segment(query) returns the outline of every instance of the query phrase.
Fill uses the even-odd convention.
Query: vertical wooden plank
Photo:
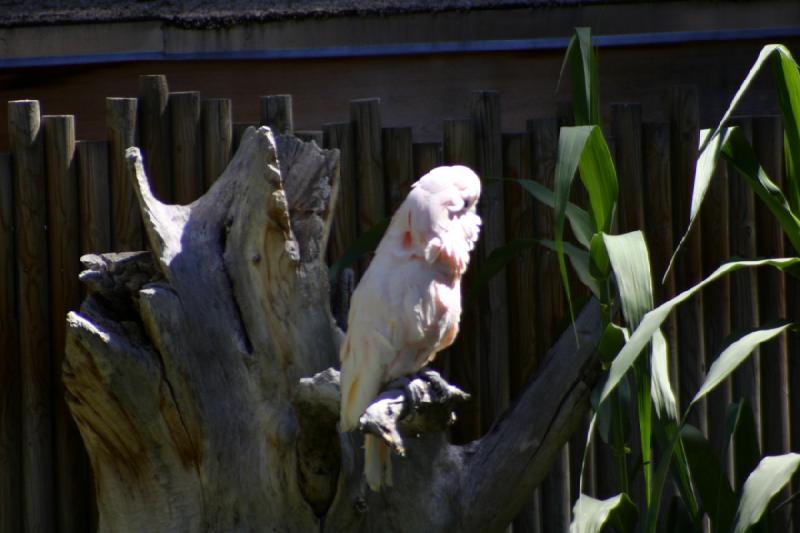
[[[411,185],[415,180],[413,170],[412,131],[410,127],[383,128],[384,171],[386,179],[388,213],[393,213],[408,194]]]
[[[413,143],[413,166],[415,179],[417,179],[436,167],[442,165],[442,147],[441,143],[435,142],[426,142],[422,143]]]
[[[458,409],[458,420],[452,431],[453,439],[457,442],[468,442],[482,435],[481,410],[476,400],[482,395],[480,372],[480,326],[477,307],[474,302],[470,304],[465,298],[475,271],[477,251],[471,252],[471,264],[462,282],[462,296],[463,306],[459,334],[449,351],[449,367],[451,380],[472,395],[472,400]],[[476,157],[474,127],[470,119],[448,121],[443,122],[443,141],[442,146],[444,165],[462,164],[474,168]]]
[[[77,141],[77,164],[78,172],[81,238],[81,254],[94,253],[101,253],[111,251],[112,241],[111,236],[110,191],[108,157],[108,143],[104,141]]]
[[[251,123],[233,123],[232,134],[233,134],[232,155],[237,151],[241,141],[242,136],[248,127],[257,127],[257,124]]]
[[[729,238],[731,255],[743,258],[753,258],[756,254],[755,199],[751,189],[736,173],[735,169],[729,165]],[[757,326],[760,322],[758,312],[758,291],[756,273],[753,269],[745,269],[730,274],[731,292],[731,325],[733,331],[744,330]],[[760,365],[760,356],[758,348],[738,368],[733,374],[733,400],[744,398],[750,403],[755,418],[759,443],[763,443],[761,432]],[[746,119],[739,119],[739,126],[748,138],[752,138],[752,129],[750,121]]]
[[[702,227],[710,229],[702,233],[702,251],[703,275],[707,276],[724,262],[730,259],[729,232],[729,219],[730,215],[728,192],[729,186],[728,167],[720,163],[707,192],[703,207],[700,214]],[[704,334],[706,346],[706,354],[705,369],[709,368],[714,359],[723,347],[726,339],[730,333],[731,307],[730,278],[726,276],[704,289],[704,295],[709,305],[704,305]],[[731,401],[731,382],[729,378],[708,396],[707,403],[709,426],[709,437],[714,448],[720,453],[725,449],[725,420],[726,410]]]
[[[619,234],[644,228],[644,209],[642,147],[642,109],[640,104],[614,104],[612,108],[612,128],[615,150],[615,160],[619,183],[618,211],[619,215],[618,220]]]
[[[479,208],[483,223],[478,251],[484,261],[492,251],[505,243],[504,187],[502,182],[490,178],[502,178],[502,136],[500,128],[500,98],[497,92],[484,91],[472,94],[472,119],[475,127],[477,162],[476,172],[481,176],[483,188]],[[481,378],[486,385],[481,398],[485,432],[490,425],[509,405],[508,318],[507,283],[505,271],[501,271],[489,281],[487,289],[481,296],[481,328],[486,334],[481,336],[483,353]]]
[[[132,98],[106,98],[106,122],[109,145],[109,157],[111,189],[112,237],[112,249],[117,252],[139,250],[143,248],[143,236],[141,216],[133,187],[125,163],[125,152],[128,147],[137,145],[137,100]]]
[[[338,149],[340,153],[338,198],[336,198],[334,216],[327,250],[329,261],[333,264],[354,242],[358,235],[357,194],[355,171],[355,156],[352,124],[348,123],[329,124],[323,125],[323,146],[328,149]],[[354,274],[344,273],[336,283],[332,284],[332,312],[340,328],[346,329],[349,304],[349,291],[353,290]]]
[[[539,355],[536,350],[537,342],[535,312],[538,306],[534,304],[535,297],[538,293],[535,254],[540,253],[540,248],[532,248],[522,252],[509,263],[507,272],[509,321],[509,348],[510,394],[513,399],[522,391],[540,364]],[[534,214],[537,208],[548,208],[535,205],[535,200],[516,183],[505,182],[505,217],[506,237],[509,242],[516,240],[531,240],[535,238],[534,227],[535,223]],[[526,134],[505,134],[503,138],[503,176],[513,179],[530,179],[530,148]]]
[[[557,261],[554,253],[548,250],[541,249],[536,252],[537,292],[537,306],[540,311],[536,314],[537,334],[536,350],[538,359],[542,359],[557,338],[559,325],[565,314],[565,304]],[[564,445],[548,476],[540,487],[542,524],[542,531],[566,531],[569,525],[570,515],[570,465],[569,445]],[[557,118],[544,118],[527,121],[528,140],[530,144],[531,178],[553,191],[555,166],[557,158],[559,128]],[[534,236],[540,239],[553,239],[553,216],[552,209],[541,207],[534,212]]]
[[[292,96],[287,94],[277,95],[262,96],[260,100],[260,124],[270,127],[275,135],[282,134],[292,134],[294,130],[293,121]]]
[[[356,182],[358,193],[358,233],[363,233],[384,219],[387,215],[381,132],[380,99],[373,98],[351,101],[350,106],[351,119],[354,135]]]
[[[202,155],[202,139],[200,97],[200,93],[195,91],[169,93],[169,101],[170,117],[172,129],[172,162],[174,199],[175,203],[185,205],[194,201],[202,194],[203,186]]]
[[[202,119],[203,159],[203,181],[204,189],[207,190],[225,169],[232,155],[233,135],[232,112],[232,103],[230,99],[207,99],[202,101],[201,108]]]
[[[22,380],[23,480],[23,517],[24,531],[34,533],[56,531],[56,517],[53,484],[53,413],[51,348],[49,325],[49,305],[46,192],[44,154],[38,101],[24,100],[8,102],[9,137],[15,180],[17,274],[18,333]]]
[[[771,456],[790,452],[789,382],[789,367],[786,335],[781,335],[778,339],[761,346],[761,392],[764,453]],[[766,172],[779,187],[783,187],[783,141],[781,121],[778,116],[756,118],[752,119],[753,135],[753,146],[760,162]],[[781,272],[769,272],[773,269],[760,269],[756,272],[758,283],[758,301],[760,321],[764,323],[786,317],[786,284]],[[785,252],[783,244],[783,233],[777,220],[761,200],[756,200],[757,255],[765,257],[783,257]]]
[[[68,311],[77,309],[80,303],[80,287],[78,283],[80,249],[78,187],[75,160],[75,125],[73,116],[43,116],[42,123],[46,163],[50,291],[50,315],[53,379],[55,386],[55,479],[58,528],[61,532],[82,532],[91,528],[90,507],[88,503],[88,460],[78,432],[66,404],[61,376],[66,330],[65,318]]]
[[[654,278],[654,289],[656,302],[660,303],[672,297],[675,293],[675,279],[672,275],[661,281],[666,270],[673,250],[674,240],[672,221],[672,177],[670,161],[670,125],[664,121],[642,124],[642,141],[644,189],[645,228]],[[671,314],[661,327],[669,346],[669,368],[673,390],[677,391],[678,377],[678,366],[677,320],[675,314]]]
[[[0,417],[0,510],[0,532],[11,533],[22,530],[22,447],[20,371],[17,324],[18,316],[16,301],[16,271],[17,259],[14,244],[15,231],[14,184],[10,154],[2,153],[0,157],[0,332]]]
[[[672,200],[673,204],[673,235],[676,241],[683,236],[688,225],[691,191],[698,148],[699,130],[699,105],[697,87],[675,87],[671,92],[670,129],[671,167],[673,178]],[[701,292],[682,305],[681,312],[677,314],[678,331],[679,381],[677,386],[679,409],[685,408],[702,382],[705,344],[702,325],[703,313],[703,296]],[[702,276],[701,243],[701,223],[697,221],[676,263],[674,273],[677,290],[681,291],[699,282]],[[705,414],[705,399],[693,409],[689,421],[704,430],[707,430],[707,418]]]
[[[138,127],[145,170],[155,196],[162,201],[169,203],[173,202],[171,150],[171,132],[170,115],[168,107],[169,88],[165,75],[142,75],[139,79],[138,104]]]

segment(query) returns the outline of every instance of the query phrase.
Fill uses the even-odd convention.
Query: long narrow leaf
[[[673,390],[670,381],[668,366],[668,349],[667,342],[660,328],[653,333],[651,345],[651,361],[650,365],[651,375],[651,396],[659,419],[664,421],[669,420],[677,421],[678,415],[676,402]]]
[[[800,208],[800,171],[798,167],[800,155],[800,72],[794,59],[786,48],[780,45],[776,45],[775,51],[771,54],[772,62],[773,77],[778,94],[784,128],[784,140],[786,164],[786,180],[788,188],[790,203],[796,214]]]
[[[736,515],[736,522],[734,528],[734,533],[743,533],[759,521],[771,499],[788,483],[800,464],[800,454],[790,453],[785,455],[765,457],[747,479]]]
[[[738,403],[730,405],[726,417],[726,429],[730,437],[726,443],[732,448],[733,464],[733,471],[732,478],[734,488],[740,493],[747,478],[757,466],[760,459],[761,454],[753,411],[746,399],[742,398]]]
[[[594,232],[607,232],[611,223],[618,190],[618,184],[612,158],[599,127],[595,126],[561,127],[559,138],[558,159],[556,164],[554,185],[555,205],[554,227],[556,248],[562,280],[566,295],[571,318],[575,318],[573,309],[563,250],[563,231],[569,194],[576,171],[580,167],[580,177],[589,195]]]
[[[589,263],[590,263],[589,253],[567,242],[563,243],[563,250],[569,259],[572,267],[579,279],[586,287],[590,289],[594,296],[599,299],[600,295],[600,287],[596,279],[590,273]],[[544,239],[539,241],[541,245],[551,250],[556,251],[555,243],[551,240]]]
[[[594,232],[591,218],[588,212],[580,207],[568,201],[565,210],[566,217],[570,224],[572,231],[579,243],[588,249],[591,238]],[[541,202],[553,208],[555,207],[555,199],[553,191],[533,180],[516,179],[511,181],[516,182],[535,198]]]
[[[570,533],[599,533],[608,524],[614,526],[619,533],[632,532],[638,513],[636,506],[626,494],[622,493],[605,500],[599,500],[585,494],[580,495],[573,508],[574,517],[570,525]]]
[[[704,280],[667,301],[646,314],[639,325],[613,362],[607,380],[601,393],[600,401],[601,403],[616,386],[635,361],[660,326],[674,308],[710,283],[727,274],[743,268],[757,267],[767,265],[783,270],[800,263],[800,258],[782,258],[772,259],[733,261],[722,265]]]
[[[761,344],[785,332],[793,324],[789,323],[784,323],[775,327],[759,329],[743,336],[726,347],[718,357],[713,362],[702,385],[690,403],[692,405],[705,396],[726,378]]]
[[[709,442],[700,430],[690,425],[685,425],[681,430],[681,437],[689,464],[693,484],[697,489],[702,504],[711,521],[714,531],[729,531],[732,525],[736,511],[736,498],[714,450]]]
[[[798,254],[800,254],[800,219],[796,216],[782,192],[769,177],[759,163],[755,151],[739,128],[735,127],[731,129],[722,149],[722,155],[731,162],[754,191],[778,220],[784,232]]]

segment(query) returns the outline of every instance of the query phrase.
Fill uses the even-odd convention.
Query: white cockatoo
[[[395,213],[366,272],[352,295],[347,334],[341,349],[341,397],[340,430],[349,431],[358,427],[360,417],[378,394],[383,385],[403,376],[415,373],[432,360],[437,353],[452,344],[458,332],[461,309],[461,278],[467,267],[470,253],[478,237],[481,221],[475,209],[481,190],[480,180],[472,170],[463,166],[436,167],[412,185],[411,191]],[[391,485],[390,449],[379,439],[367,433],[365,437],[365,474],[369,486],[377,492],[382,484]]]

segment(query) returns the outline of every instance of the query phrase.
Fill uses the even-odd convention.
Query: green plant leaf
[[[568,201],[566,207],[565,213],[573,233],[578,241],[584,248],[589,249],[591,238],[594,232],[592,220],[588,212],[580,207]],[[541,202],[553,208],[555,207],[555,199],[553,191],[533,180],[516,179],[509,181],[514,181],[535,198]]]
[[[638,515],[637,507],[624,492],[605,500],[599,500],[585,494],[580,495],[573,508],[574,517],[570,525],[570,533],[599,533],[608,524],[613,526],[617,532],[622,533],[633,531]]]
[[[644,236],[640,230],[620,235],[602,235],[608,259],[614,272],[620,297],[623,312],[628,328],[632,331],[637,327],[643,315],[653,308],[653,297],[649,256]]]
[[[800,454],[790,453],[785,455],[764,457],[750,475],[745,482],[742,496],[736,514],[736,520],[733,533],[743,533],[758,522],[763,514],[772,498],[787,484],[800,465]]]
[[[390,222],[390,218],[386,218],[359,236],[353,244],[345,250],[343,254],[333,263],[329,269],[329,279],[333,282],[337,279],[341,271],[354,263],[364,255],[375,250],[380,242]]]
[[[790,204],[796,214],[800,208],[800,167],[798,167],[800,155],[800,72],[796,63],[788,49],[781,45],[776,45],[775,50],[771,53],[773,78],[778,94],[784,128],[784,150],[786,162],[786,180]]]
[[[598,74],[596,52],[592,46],[591,29],[586,27],[578,27],[570,41],[561,67],[557,89],[566,67],[570,67],[573,108],[575,125],[600,125],[599,106]]]
[[[599,299],[600,297],[600,286],[596,279],[590,273],[590,256],[588,252],[577,247],[567,242],[563,243],[563,250],[569,259],[572,267],[579,279],[586,287],[590,289],[594,296]],[[556,251],[555,243],[551,240],[544,239],[538,242],[543,246],[553,251]]]
[[[611,322],[606,327],[597,347],[598,356],[603,364],[609,364],[614,358],[627,340],[628,336],[628,330]]]
[[[764,266],[772,266],[779,269],[784,270],[800,263],[800,258],[788,258],[732,261],[722,265],[710,275],[702,281],[665,302],[646,314],[612,364],[608,378],[601,393],[600,402],[604,400],[634,363],[655,332],[675,307],[692,296],[710,283],[729,273],[745,268]]]
[[[730,129],[722,149],[722,154],[739,172],[753,190],[778,220],[784,232],[797,253],[800,254],[800,221],[794,213],[782,192],[771,180],[759,163],[754,150],[738,126]]]
[[[728,345],[713,362],[702,385],[690,403],[691,406],[711,391],[733,372],[759,345],[779,335],[788,329],[792,324],[787,321],[776,326],[757,329],[742,336]]]
[[[732,448],[733,464],[733,473],[732,477],[735,490],[741,492],[746,479],[756,467],[760,459],[761,454],[753,411],[746,399],[742,398],[738,403],[730,405],[726,417],[726,428],[730,437],[729,444]]]
[[[574,314],[564,256],[563,245],[564,224],[569,194],[576,170],[580,169],[580,178],[588,192],[594,229],[593,233],[600,232],[607,232],[610,227],[618,191],[618,184],[612,158],[599,127],[595,126],[561,127],[559,138],[558,159],[556,163],[554,189],[555,204],[554,227],[556,250],[559,262],[559,267],[570,313],[570,318],[574,320]]]
[[[677,421],[678,416],[677,407],[673,390],[671,386],[668,365],[668,344],[660,328],[655,330],[651,343],[651,358],[650,362],[651,384],[651,397],[659,419]]]
[[[687,424],[681,428],[681,438],[685,450],[693,485],[697,490],[701,502],[712,523],[714,531],[729,531],[733,523],[737,503],[736,498],[718,459],[711,445],[701,431],[695,427]]]

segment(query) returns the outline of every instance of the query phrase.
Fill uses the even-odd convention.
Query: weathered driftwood
[[[368,490],[362,476],[361,433],[339,434],[337,353],[341,335],[330,314],[324,252],[336,195],[338,154],[284,135],[275,141],[268,128],[247,130],[232,162],[206,194],[188,206],[162,204],[151,194],[138,149],[128,149],[127,156],[151,251],[85,257],[82,278],[92,291],[79,312],[69,314],[64,378],[70,408],[86,444],[95,474],[101,531],[502,531],[546,473],[557,451],[584,418],[598,367],[592,353],[599,334],[598,306],[590,303],[577,320],[577,337],[569,330],[553,348],[534,382],[482,439],[463,446],[449,445],[442,429],[451,421],[453,404],[464,394],[429,376],[412,380],[405,390],[390,387],[362,419],[363,429],[387,436],[405,456],[394,458],[394,485],[377,494]]]

